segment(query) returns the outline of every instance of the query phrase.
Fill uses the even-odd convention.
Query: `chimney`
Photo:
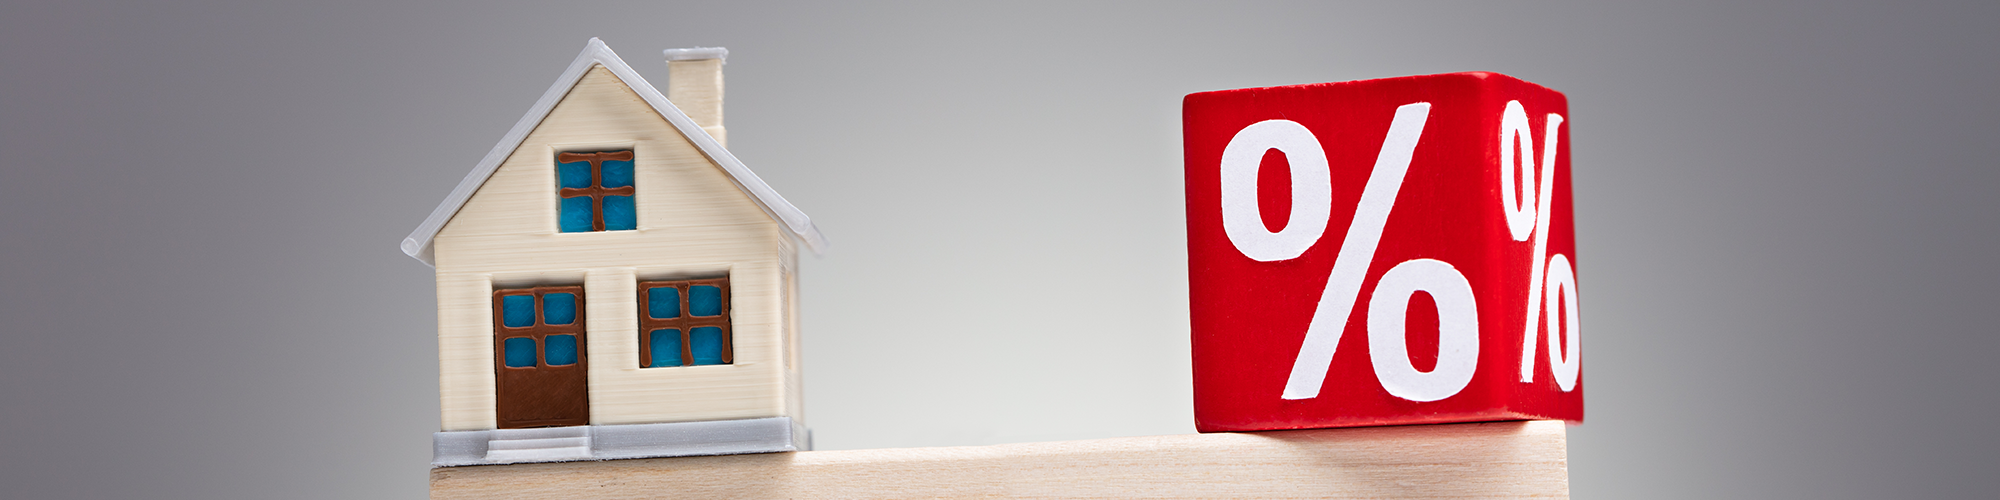
[[[727,53],[726,47],[699,47],[692,48],[666,49],[664,54],[669,70],[667,98],[726,148],[727,144],[726,132],[723,125],[723,82],[722,69]]]

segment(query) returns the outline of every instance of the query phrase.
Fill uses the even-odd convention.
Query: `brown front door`
[[[503,429],[579,425],[589,424],[589,413],[586,373],[583,288],[576,286],[497,290],[493,295],[496,383],[496,414],[498,427]]]

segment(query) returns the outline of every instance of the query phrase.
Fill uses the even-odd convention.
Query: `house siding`
[[[589,71],[439,233],[434,243],[438,284],[442,429],[451,431],[495,428],[491,293],[495,288],[576,283],[584,285],[592,424],[646,423],[789,416],[797,419],[796,373],[786,341],[793,338],[787,282],[796,259],[780,227],[715,165],[610,72],[599,66]],[[639,369],[636,284],[639,280],[730,276],[734,364]],[[556,231],[556,152],[625,149],[635,150],[637,230],[562,234]]]

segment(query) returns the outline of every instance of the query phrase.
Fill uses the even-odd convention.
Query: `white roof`
[[[435,237],[442,228],[540,123],[593,65],[602,65],[634,91],[715,163],[721,166],[737,186],[741,189],[764,211],[815,253],[822,252],[827,242],[808,217],[771,188],[632,69],[599,39],[593,37],[582,52],[549,89],[429,216],[401,244],[402,252],[435,267],[433,245]]]

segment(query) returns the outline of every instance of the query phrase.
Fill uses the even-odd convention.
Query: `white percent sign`
[[[1559,114],[1549,113],[1546,118],[1539,187],[1535,181],[1534,143],[1524,107],[1517,101],[1509,101],[1503,111],[1499,138],[1501,203],[1510,234],[1515,241],[1526,241],[1531,235],[1534,239],[1529,274],[1522,353],[1519,365],[1520,382],[1533,383],[1537,328],[1545,315],[1549,320],[1547,347],[1550,367],[1560,391],[1572,391],[1580,369],[1580,319],[1574,269],[1567,257],[1561,254],[1548,255],[1547,248],[1559,130],[1564,118]],[[1514,179],[1518,175],[1521,184],[1517,193]],[[1520,151],[1517,165],[1515,151],[1517,143]]]
[[[1436,401],[1458,393],[1468,384],[1476,367],[1478,348],[1477,310],[1471,286],[1462,273],[1446,262],[1430,259],[1414,259],[1397,264],[1384,274],[1370,298],[1367,324],[1370,359],[1378,380],[1391,395],[1415,401]],[[1238,251],[1255,260],[1268,262],[1293,259],[1318,242],[1331,214],[1331,187],[1326,157],[1318,139],[1304,126],[1288,120],[1268,120],[1243,128],[1226,145],[1221,161],[1221,208],[1225,232]],[[1285,399],[1308,399],[1318,397],[1339,340],[1351,314],[1429,114],[1430,103],[1421,102],[1398,106],[1336,258],[1281,397]],[[1273,148],[1286,154],[1292,182],[1292,212],[1284,229],[1273,233],[1263,226],[1257,199],[1256,178],[1263,154]],[[1437,305],[1440,326],[1438,359],[1433,371],[1418,371],[1409,360],[1405,338],[1405,315],[1409,301],[1418,291],[1429,293]]]

